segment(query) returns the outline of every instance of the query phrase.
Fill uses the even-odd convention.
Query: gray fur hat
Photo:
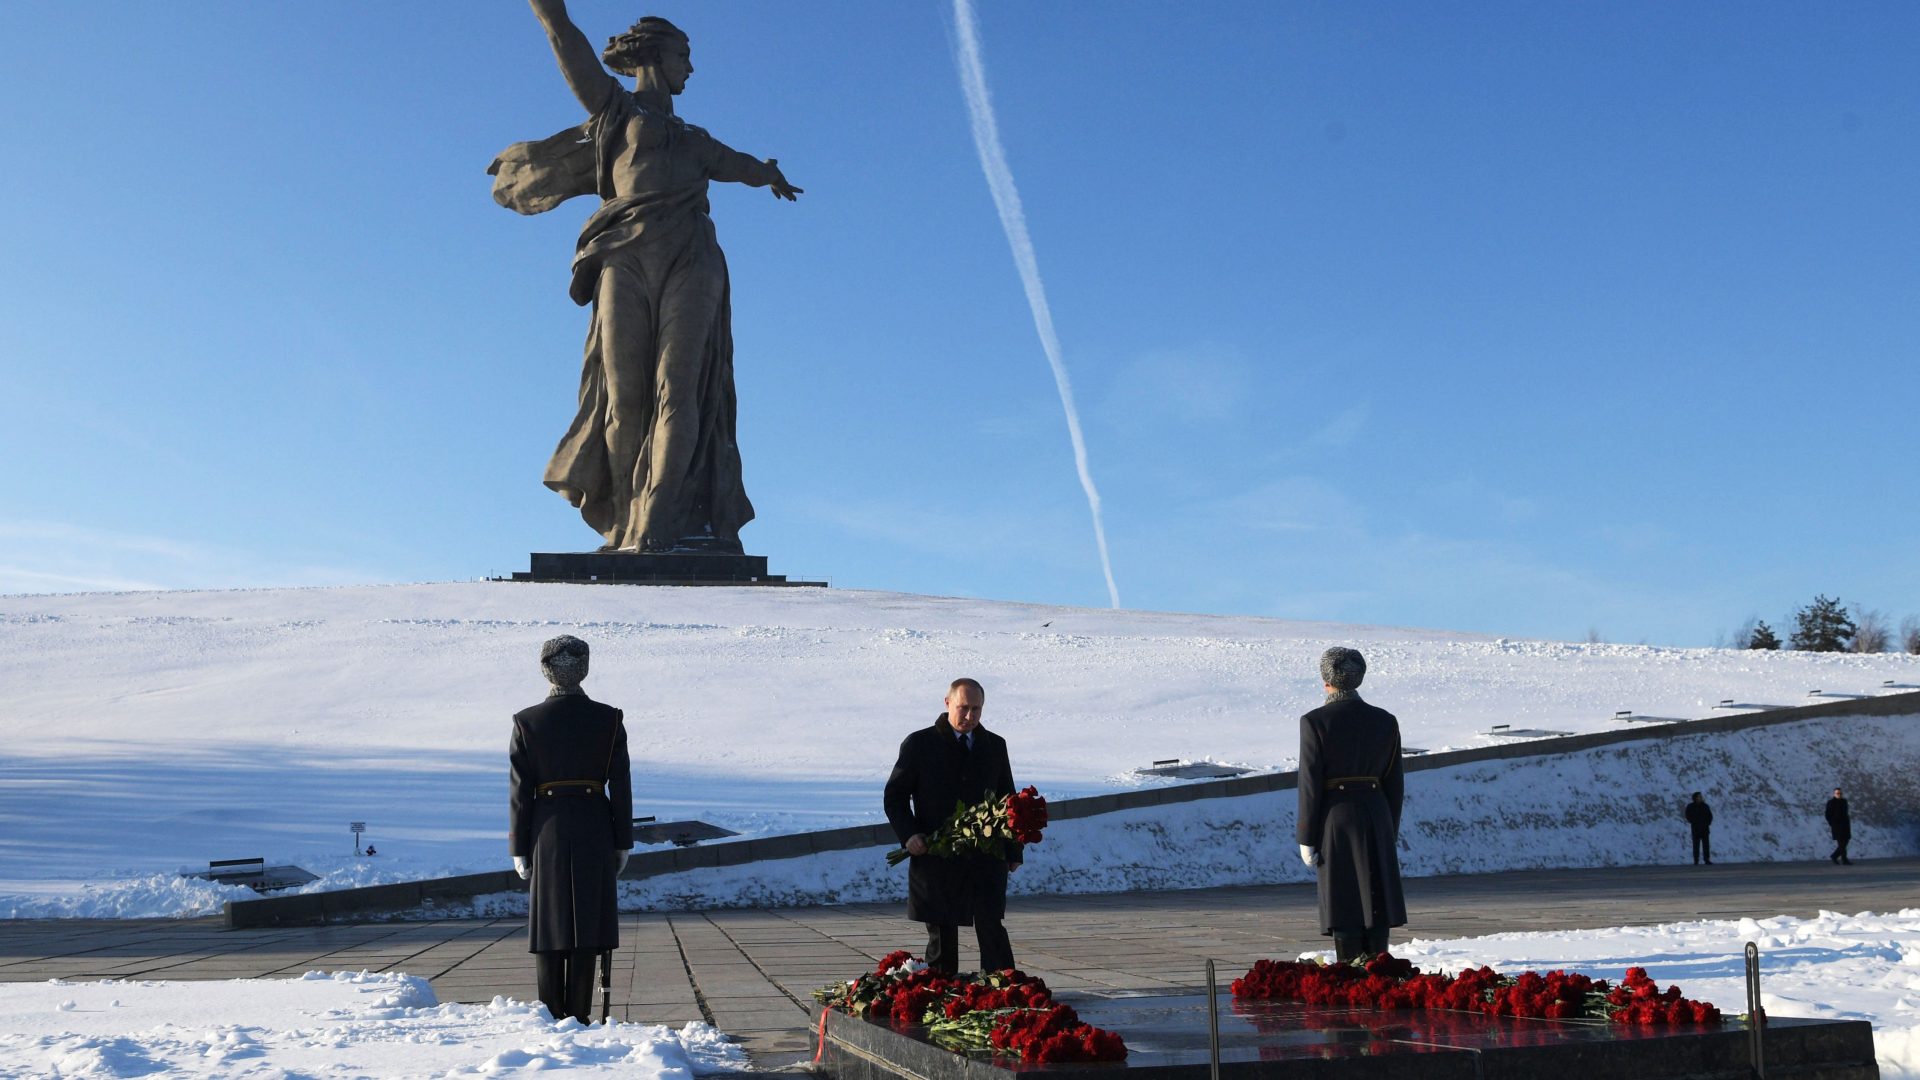
[[[585,674],[589,657],[589,646],[585,641],[571,635],[561,635],[545,641],[540,650],[541,667],[551,677],[558,675],[572,682],[578,682]]]
[[[1349,648],[1336,646],[1328,649],[1320,659],[1320,673],[1324,684],[1343,691],[1355,690],[1362,684],[1366,671],[1366,663],[1363,656],[1357,651]]]

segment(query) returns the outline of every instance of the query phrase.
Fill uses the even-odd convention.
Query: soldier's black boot
[[[583,1025],[592,1023],[592,1001],[597,969],[598,953],[592,950],[576,949],[568,954],[565,982],[565,1015],[570,1015]]]
[[[535,954],[537,995],[552,1017],[557,1021],[571,1014],[567,1000],[567,963],[568,953],[557,951],[543,951]]]

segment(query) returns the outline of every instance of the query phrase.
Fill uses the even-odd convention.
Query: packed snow
[[[1762,1007],[1771,1016],[1871,1021],[1876,1053],[1883,1080],[1920,1080],[1920,907],[1891,914],[1822,912],[1816,917],[1696,921],[1609,929],[1499,934],[1476,938],[1396,943],[1391,950],[1426,970],[1448,971],[1485,964],[1503,972],[1573,970],[1617,980],[1628,966],[1644,966],[1661,985],[1679,985],[1687,997],[1713,1002],[1729,1015],[1745,1014],[1744,946],[1753,941],[1761,949]]]
[[[693,1022],[678,1031],[655,1025],[621,1023],[582,1025],[570,1018],[554,1023],[542,1006],[497,997],[488,1005],[439,1004],[426,980],[403,973],[308,973],[303,979],[205,982],[121,981],[0,984],[0,1077],[131,1077],[158,1073],[186,1077],[457,1077],[564,1071],[577,1075],[672,1080],[745,1069],[745,1054],[717,1029]]]
[[[8,741],[0,810],[0,917],[199,914],[248,892],[176,876],[214,859],[261,857],[321,874],[314,890],[498,869],[505,865],[505,750],[509,714],[544,696],[535,656],[545,637],[572,632],[594,645],[590,694],[625,708],[635,756],[636,814],[703,819],[749,836],[879,821],[879,790],[900,737],[936,716],[947,681],[964,673],[987,684],[986,724],[1010,738],[1017,780],[1059,798],[1142,784],[1131,770],[1172,756],[1272,769],[1291,767],[1298,714],[1318,703],[1317,655],[1331,643],[1356,645],[1369,655],[1368,698],[1400,715],[1407,745],[1437,750],[1502,741],[1486,732],[1497,723],[1579,732],[1620,728],[1615,712],[1703,718],[1720,702],[1804,704],[1810,690],[1865,694],[1920,681],[1920,658],[1519,641],[1439,631],[1060,607],[843,590],[740,588],[631,588],[475,582],[439,585],[0,597],[0,682]],[[379,856],[357,856],[347,822],[364,820]]]

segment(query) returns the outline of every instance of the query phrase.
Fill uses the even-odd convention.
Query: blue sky
[[[1077,393],[1124,606],[1457,628],[1529,636],[1705,644],[1753,614],[1775,622],[1819,591],[1900,615],[1920,612],[1920,501],[1913,497],[1920,344],[1920,6],[1797,4],[1020,4],[980,2],[987,75]],[[587,549],[598,540],[538,478],[572,412],[585,314],[566,299],[567,264],[585,201],[525,219],[492,204],[484,169],[498,149],[580,120],[531,13],[520,3],[95,5],[0,5],[0,237],[0,591],[464,579],[524,568],[527,551]],[[723,4],[658,8],[575,0],[574,19],[597,41],[653,10],[690,32],[697,69],[679,110],[737,149],[779,158],[802,201],[717,185],[713,213],[732,268],[741,443],[758,519],[743,536],[777,571],[851,586],[1100,606],[1107,598],[1058,400],[969,135],[945,4]]]

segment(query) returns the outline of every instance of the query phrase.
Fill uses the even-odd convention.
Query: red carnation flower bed
[[[1618,985],[1566,970],[1508,976],[1484,966],[1451,975],[1420,972],[1411,962],[1382,954],[1365,961],[1329,965],[1310,961],[1260,960],[1231,986],[1235,998],[1295,1001],[1327,1008],[1455,1010],[1524,1018],[1593,1018],[1639,1027],[1691,1023],[1719,1024],[1722,1014],[1713,1004],[1684,998],[1676,985],[1661,991],[1643,967],[1630,967]]]
[[[926,1025],[929,1039],[952,1050],[1000,1053],[1030,1063],[1123,1061],[1127,1055],[1123,1038],[1117,1033],[1082,1023],[1071,1007],[1054,1001],[1044,981],[1015,970],[949,976],[936,973],[903,950],[885,956],[872,972],[816,990],[814,997],[826,1008],[875,1019],[884,1018],[899,1027]]]

